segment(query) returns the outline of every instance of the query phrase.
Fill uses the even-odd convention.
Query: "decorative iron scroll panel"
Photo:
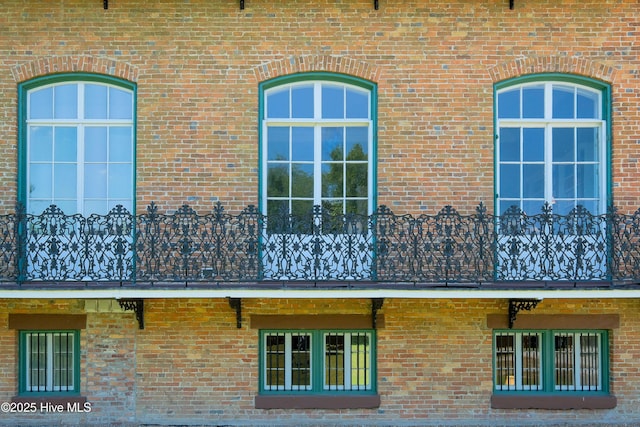
[[[83,282],[106,281],[125,283],[197,283],[298,281],[321,282],[384,282],[446,285],[455,283],[475,285],[507,281],[637,281],[640,277],[640,210],[633,214],[621,214],[615,210],[594,217],[579,206],[567,215],[554,215],[548,206],[540,215],[528,216],[512,208],[501,217],[488,214],[481,204],[472,215],[462,215],[449,205],[434,215],[398,215],[383,205],[368,217],[353,215],[330,215],[317,206],[306,218],[266,217],[253,205],[234,215],[227,213],[219,202],[210,213],[202,215],[185,205],[172,214],[160,213],[153,203],[144,214],[134,215],[119,206],[106,215],[67,215],[53,205],[39,215],[27,214],[22,206],[13,213],[0,216],[0,282]],[[291,226],[302,222],[306,223],[305,227]]]

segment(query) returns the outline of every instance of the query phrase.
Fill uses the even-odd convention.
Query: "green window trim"
[[[605,396],[609,394],[610,369],[609,360],[609,334],[607,330],[584,330],[580,329],[570,330],[559,329],[535,330],[495,329],[493,333],[492,344],[493,395],[562,396]],[[595,348],[586,348],[595,338],[597,343]],[[501,339],[510,344],[499,344]],[[571,344],[561,344],[569,339]],[[511,357],[513,362],[505,361]],[[570,375],[562,374],[571,371]],[[525,339],[530,343],[525,345]]]
[[[76,396],[80,395],[80,330],[20,330],[19,337],[18,359],[19,363],[19,384],[18,391],[20,396],[39,397],[53,397]],[[72,362],[65,365],[65,370],[72,372],[66,372],[67,385],[63,386],[56,383],[54,367],[60,368],[62,362],[55,362],[56,356],[56,346],[51,344],[56,336],[65,336],[68,344],[68,337],[72,338],[73,343],[64,348],[58,347],[58,359],[71,352]],[[43,376],[43,385],[38,384],[39,389],[34,391],[30,390],[32,386],[28,384],[30,376],[29,368],[33,371],[40,371]],[[42,342],[46,348],[44,352],[37,352],[39,355],[30,350],[30,337],[33,342]],[[35,361],[42,364],[35,370],[31,365]],[[68,375],[72,375],[72,379],[68,380]],[[58,376],[63,371],[58,369]]]
[[[375,330],[367,329],[352,329],[348,330],[324,329],[303,330],[291,329],[267,329],[259,331],[259,395],[280,396],[287,395],[308,396],[338,396],[377,395],[376,338]],[[284,344],[280,348],[280,355],[275,355],[276,351],[268,351],[267,340],[272,337],[282,338],[286,336],[291,337],[304,337],[308,346],[307,351],[302,351],[304,357],[309,359],[308,369],[302,368],[306,372],[299,374],[300,369],[288,367],[289,376],[297,376],[299,382],[306,385],[268,385],[267,370],[276,371],[274,364],[283,362],[269,362],[267,358],[280,356],[281,361],[286,358]],[[367,336],[367,345],[351,342],[352,348],[358,348],[349,353],[353,362],[349,372],[354,376],[348,388],[335,385],[338,383],[329,378],[330,385],[326,384],[326,375],[343,375],[336,373],[336,361],[338,352],[335,348],[335,343],[329,344],[334,349],[327,352],[325,347],[327,343],[326,339],[339,338],[346,336],[361,338]],[[359,373],[360,379],[354,378]],[[284,365],[278,368],[283,369]],[[291,345],[289,341],[287,346]]]
[[[135,212],[136,206],[136,163],[137,137],[136,133],[137,125],[137,87],[135,83],[108,75],[93,73],[77,72],[79,73],[64,73],[52,74],[35,78],[18,84],[17,91],[18,109],[17,113],[18,117],[17,147],[18,161],[17,186],[17,200],[26,206],[28,197],[27,180],[28,161],[27,156],[27,137],[28,127],[27,123],[28,113],[27,109],[28,105],[27,99],[30,91],[45,86],[66,83],[97,83],[114,86],[131,92],[133,98],[132,113],[132,196],[132,211]]]

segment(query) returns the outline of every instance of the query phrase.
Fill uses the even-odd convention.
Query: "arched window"
[[[20,88],[20,158],[20,198],[25,202],[29,213],[39,214],[51,204],[55,204],[67,214],[79,213],[87,216],[93,213],[104,214],[117,205],[122,205],[132,212],[134,203],[135,103],[135,86],[129,83],[102,76],[82,74],[68,74],[41,78],[22,84]]]
[[[366,215],[373,210],[374,178],[374,85],[357,79],[323,74],[309,74],[277,80],[263,85],[261,116],[262,127],[261,132],[261,202],[263,211],[269,215],[282,212],[298,215],[308,214],[314,205],[320,205],[329,212],[341,215],[351,213]]]
[[[608,140],[607,121],[609,108],[608,103],[608,86],[588,79],[554,75],[546,76],[542,75],[506,82],[496,87],[496,139],[496,176],[497,208],[501,214],[514,205],[528,214],[537,214],[545,202],[552,205],[554,213],[565,215],[578,205],[582,205],[593,214],[605,213],[608,200]]]

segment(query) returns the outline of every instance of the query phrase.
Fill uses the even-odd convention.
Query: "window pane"
[[[523,100],[523,118],[544,118],[544,85],[537,85],[535,86],[525,87],[522,92]]]
[[[325,388],[334,390],[344,388],[345,382],[345,338],[343,334],[327,334],[325,337],[325,348],[324,355],[325,359],[324,380]]]
[[[52,172],[53,168],[51,164],[34,164],[30,166],[29,198],[36,198],[40,199],[44,198],[48,199],[47,206],[49,205],[49,201],[52,197]]]
[[[598,184],[599,180],[598,169],[598,164],[579,164],[577,167],[577,198],[595,198],[599,197]]]
[[[518,165],[504,164],[500,166],[500,197],[505,198],[520,198],[520,166]]]
[[[522,209],[525,214],[530,215],[535,215],[540,214],[545,203],[545,199],[539,199],[535,200],[524,200],[522,203]]]
[[[109,188],[108,197],[112,199],[124,199],[132,197],[132,172],[130,164],[112,164],[109,168]]]
[[[48,119],[53,117],[53,88],[50,87],[30,92],[29,97],[29,119]]]
[[[553,190],[553,198],[575,198],[575,168],[573,164],[567,165],[553,165],[553,180],[552,184]]]
[[[269,92],[267,96],[267,103],[266,107],[267,111],[267,118],[289,118],[289,89],[280,90]]]
[[[540,162],[544,161],[544,128],[523,128],[523,161],[534,162]]]
[[[600,118],[598,111],[598,93],[582,89],[577,89],[577,118],[589,118],[596,119]]]
[[[516,381],[515,372],[515,360],[516,356],[515,349],[515,334],[496,334],[495,337],[494,349],[495,367],[495,387],[499,390],[507,390],[511,389],[515,390]]]
[[[314,143],[313,139],[314,131],[312,127],[292,127],[292,161],[314,161]]]
[[[520,118],[520,89],[513,89],[507,91],[501,92],[498,96],[498,118],[502,119],[509,118]]]
[[[555,371],[554,380],[556,387],[562,390],[575,390],[575,355],[574,338],[573,334],[556,334],[554,337],[554,373]]]
[[[55,140],[54,145],[54,161],[59,162],[77,162],[77,129],[74,127],[56,127],[54,131],[54,136]]]
[[[553,85],[552,119],[561,119],[574,118],[574,88],[570,86]]]
[[[107,167],[106,163],[101,163],[97,164],[86,164],[84,172],[86,178],[84,184],[85,197],[90,198],[107,198]]]
[[[78,104],[77,95],[78,86],[75,84],[69,84],[65,85],[54,86],[54,118],[61,119],[73,119],[78,118],[78,112],[77,108]]]
[[[601,385],[600,353],[599,334],[593,334],[584,333],[580,335],[580,382],[582,390],[601,390]]]
[[[343,146],[343,127],[326,127],[322,129],[322,161],[339,161],[344,159]]]
[[[499,140],[500,158],[500,162],[511,161],[520,161],[520,128],[501,128]]]
[[[326,163],[322,165],[322,197],[324,198],[343,197],[343,188],[344,180],[343,171],[344,163]]]
[[[292,109],[291,114],[293,118],[314,118],[314,92],[313,85],[305,85],[303,86],[296,86],[291,89],[291,97]]]
[[[297,389],[301,388],[305,389],[311,386],[311,337],[306,334],[292,334],[291,339],[291,384],[293,389]]]
[[[289,165],[283,164],[269,164],[267,167],[267,179],[268,197],[285,197],[289,196]]]
[[[132,119],[133,115],[132,93],[121,89],[110,87],[109,90],[109,119]]]
[[[90,119],[107,119],[107,86],[91,84],[86,84],[84,90],[85,118]]]
[[[368,193],[368,189],[367,180],[368,172],[366,164],[346,164],[346,197],[367,197]]]
[[[346,89],[346,118],[369,118],[368,108],[369,110],[369,99],[367,92],[350,89]]]
[[[265,388],[268,390],[281,388],[284,389],[285,385],[285,334],[274,334],[265,336]]]
[[[575,149],[574,132],[574,128],[553,128],[552,133],[553,142],[552,155],[552,162],[572,162],[575,160],[574,153]]]
[[[111,127],[109,130],[109,161],[114,162],[132,162],[133,150],[132,131],[131,127]]]
[[[522,173],[523,197],[526,198],[544,198],[544,165],[540,164],[524,164]]]
[[[322,85],[322,119],[337,118],[341,119],[345,117],[344,106],[344,91],[343,87],[328,85]]]
[[[364,127],[350,127],[346,129],[346,160],[361,160],[366,161],[368,158],[368,128]]]
[[[269,127],[267,130],[267,160],[289,160],[289,127]]]
[[[521,373],[517,376],[521,376],[522,389],[535,390],[541,388],[541,374],[540,343],[540,336],[537,334],[532,334],[524,333],[521,335],[522,345],[522,362]]]
[[[345,205],[346,213],[351,214],[355,214],[367,216],[368,212],[368,200],[347,200]]]
[[[77,168],[76,164],[54,164],[54,195],[55,199],[75,199],[77,190],[76,186],[77,178]],[[72,213],[71,211],[66,213]]]
[[[29,131],[29,156],[31,161],[53,161],[53,128],[49,126],[32,126]]]
[[[291,165],[292,169],[291,197],[302,197],[313,198],[314,185],[313,172],[314,171],[313,164],[301,164],[295,163]]]
[[[107,127],[85,127],[85,161],[90,162],[105,162],[108,160],[107,155]]]
[[[598,136],[599,128],[577,128],[576,132],[577,134],[577,161],[599,161],[598,150]]]

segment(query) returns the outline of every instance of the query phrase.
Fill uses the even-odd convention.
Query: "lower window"
[[[79,331],[20,331],[20,393],[56,393],[75,394],[79,392]]]
[[[261,392],[283,392],[330,393],[375,392],[374,341],[374,331],[345,331],[313,330],[311,331],[261,331]]]
[[[545,330],[541,331],[494,331],[494,390],[500,392],[530,392],[553,393],[575,392],[599,394],[608,391],[608,339],[606,331],[574,331]]]

